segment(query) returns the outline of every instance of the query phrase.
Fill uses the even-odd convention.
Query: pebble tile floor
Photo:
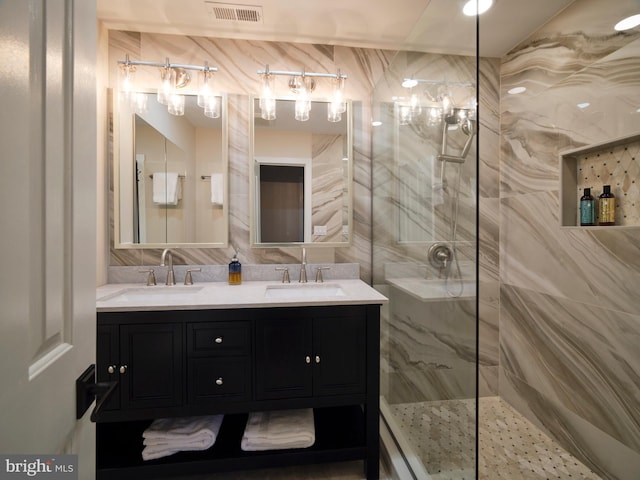
[[[480,437],[479,480],[602,480],[594,473],[498,397],[483,397],[480,401]],[[475,480],[474,464],[475,400],[453,400],[447,401],[390,405],[396,420],[422,460],[434,480]],[[362,461],[341,463],[268,469],[190,477],[195,480],[364,480]],[[389,479],[381,464],[381,480]]]
[[[549,437],[498,397],[483,397],[480,401],[480,450],[478,478],[489,480],[599,480],[601,478],[563,449]],[[475,400],[446,401],[393,405],[391,408],[401,428],[407,436],[434,480],[470,480],[475,478],[474,468],[475,404]]]

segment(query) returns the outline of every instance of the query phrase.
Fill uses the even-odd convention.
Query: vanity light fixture
[[[316,88],[316,78],[328,78],[332,80],[332,97],[327,106],[327,121],[332,122],[340,122],[342,113],[346,112],[346,102],[344,98],[344,86],[347,75],[341,73],[339,69],[336,74],[305,72],[303,68],[301,72],[287,71],[270,71],[267,64],[265,70],[257,70],[262,82],[259,104],[262,119],[271,120],[276,118],[274,76],[289,76],[288,85],[289,91],[295,95],[295,119],[299,121],[308,121],[311,107],[311,94]]]
[[[402,86],[409,89],[409,95],[405,97],[396,97],[397,115],[400,125],[408,125],[420,121],[429,126],[438,125],[444,118],[449,123],[461,123],[468,119],[474,119],[477,108],[477,102],[474,94],[470,97],[466,92],[464,101],[456,103],[452,90],[459,94],[460,90],[464,91],[476,88],[472,82],[454,82],[408,78],[402,80]],[[415,87],[425,85],[425,89],[419,90]],[[436,92],[432,93],[435,88]]]
[[[157,90],[157,102],[167,106],[169,114],[180,116],[184,115],[185,99],[183,91],[191,82],[191,71],[200,72],[200,88],[198,92],[198,105],[204,109],[204,115],[211,118],[216,118],[220,116],[220,100],[211,87],[211,75],[219,69],[212,67],[205,61],[204,66],[172,64],[167,57],[164,63],[133,60],[126,53],[125,60],[116,61],[120,66],[120,75],[121,81],[119,89],[125,100],[130,101],[137,113],[146,110],[146,96],[135,92],[133,88],[133,77],[137,66],[156,67],[160,69],[160,84]]]

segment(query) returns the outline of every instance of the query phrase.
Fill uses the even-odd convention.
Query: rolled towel
[[[143,460],[149,460],[174,454],[179,451],[194,450],[205,450],[211,447],[215,442],[223,419],[223,415],[213,415],[209,416],[156,419],[143,433],[143,443],[145,447],[142,452]]]
[[[312,446],[315,442],[315,433],[313,409],[300,409],[296,410],[288,410],[250,413],[240,447],[245,451],[268,450],[299,448],[306,448]]]

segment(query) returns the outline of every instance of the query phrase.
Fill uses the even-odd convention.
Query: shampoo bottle
[[[236,251],[229,265],[229,269],[228,282],[231,285],[240,285],[242,282],[241,264],[237,258],[238,252]]]
[[[598,217],[599,221],[599,225],[608,226],[615,225],[615,199],[614,195],[610,191],[610,185],[603,185],[603,193],[599,197],[599,213]]]
[[[580,199],[580,226],[591,226],[595,225],[595,208],[594,199],[590,192],[590,188],[584,188],[584,195]]]

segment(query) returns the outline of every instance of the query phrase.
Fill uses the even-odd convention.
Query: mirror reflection
[[[351,128],[351,103],[347,103],[347,111],[338,122],[327,122],[327,102],[313,100],[309,120],[303,122],[295,120],[295,101],[283,99],[276,100],[277,119],[265,120],[260,117],[259,98],[253,98],[252,103],[253,130],[251,192],[251,241],[254,246],[283,246],[308,243],[325,246],[335,246],[348,245],[350,241],[351,209],[351,151],[352,147]]]
[[[226,99],[222,97],[222,114],[220,118],[207,118],[198,106],[194,95],[186,95],[184,116],[169,115],[166,107],[155,101],[156,93],[144,93],[147,107],[135,109],[127,102],[119,102],[116,116],[118,139],[114,165],[115,179],[115,218],[116,248],[136,248],[171,245],[182,247],[226,247],[228,242],[226,126]]]

